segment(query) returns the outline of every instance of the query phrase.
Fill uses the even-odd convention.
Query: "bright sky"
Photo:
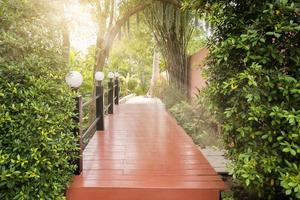
[[[95,44],[96,42],[96,37],[97,27],[95,23],[93,22],[91,14],[90,9],[89,7],[80,5],[78,1],[77,0],[71,3],[65,7],[65,14],[67,18],[70,22],[71,27],[70,28],[70,33],[71,47],[75,49],[77,51],[79,51],[84,54],[87,53],[87,50],[89,46]]]

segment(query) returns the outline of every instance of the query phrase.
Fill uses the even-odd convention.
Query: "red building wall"
[[[205,80],[202,75],[202,71],[205,65],[205,59],[208,55],[209,54],[209,50],[207,48],[203,48],[194,54],[190,56],[189,61],[189,96],[192,98],[194,98],[198,92],[198,89],[202,90],[201,89],[206,86]]]

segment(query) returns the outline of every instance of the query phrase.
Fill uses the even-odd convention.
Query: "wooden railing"
[[[118,76],[114,80],[112,77],[108,83],[108,89],[104,91],[104,87],[102,81],[98,81],[95,87],[96,94],[89,100],[83,103],[83,99],[81,95],[75,98],[76,102],[75,115],[74,122],[79,125],[73,130],[75,137],[79,139],[77,144],[80,148],[78,153],[78,157],[75,162],[77,168],[74,175],[79,175],[82,171],[83,156],[83,152],[90,140],[97,131],[102,131],[105,129],[104,118],[106,114],[114,114],[114,104],[119,105],[119,94],[120,90]],[[95,119],[89,124],[87,128],[83,128],[83,108],[88,108],[89,113],[95,113]],[[96,112],[90,112],[90,109],[94,109],[92,108],[96,108]],[[104,100],[107,96],[107,101]],[[95,103],[95,105],[91,104]]]

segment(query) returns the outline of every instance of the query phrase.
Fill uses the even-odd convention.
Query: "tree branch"
[[[157,1],[159,1],[172,4],[177,7],[180,7],[181,5],[181,4],[180,0],[149,0],[142,3],[143,4],[138,4],[138,5],[134,7],[124,14],[122,18],[116,21],[116,23],[109,31],[109,40],[107,45],[110,46],[118,33],[121,27],[128,21],[130,17],[137,13],[142,11],[152,4],[153,3]]]
[[[159,1],[167,3],[173,4],[174,6],[181,7],[182,5],[180,0],[157,0]]]
[[[143,3],[138,5],[131,9],[126,13],[125,13],[121,19],[117,20],[115,25],[110,29],[109,36],[110,40],[109,43],[111,43],[114,39],[122,26],[123,26],[130,17],[137,13],[142,11],[146,8],[153,3],[153,0],[148,0],[150,1],[146,1]]]

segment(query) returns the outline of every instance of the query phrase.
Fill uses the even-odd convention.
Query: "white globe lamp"
[[[116,76],[115,75],[113,72],[109,72],[108,75],[109,78],[112,79]]]
[[[66,75],[65,80],[66,82],[70,87],[75,89],[80,87],[83,81],[83,77],[82,76],[79,72],[75,71],[71,71]]]
[[[104,73],[99,71],[98,70],[95,74],[95,80],[98,81],[103,81],[104,77]]]
[[[120,75],[118,72],[115,72],[114,75],[117,79]]]

